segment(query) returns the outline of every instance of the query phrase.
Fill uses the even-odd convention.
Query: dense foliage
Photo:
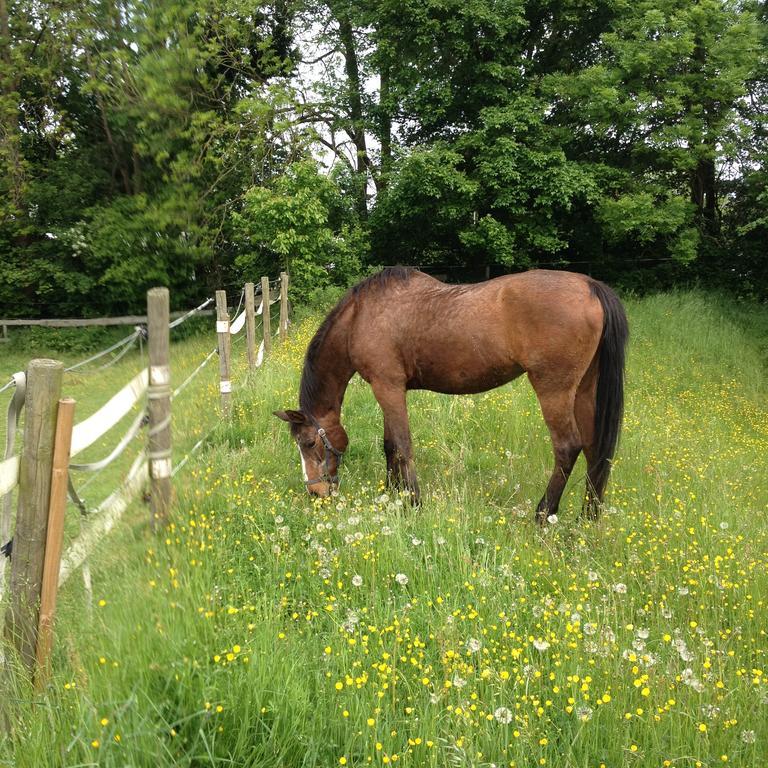
[[[289,268],[300,296],[345,283],[368,264],[405,263],[496,271],[554,264],[584,271],[639,289],[692,279],[730,285],[741,293],[761,295],[766,291],[768,46],[765,4],[727,0],[364,0],[280,0],[262,5],[234,0],[169,0],[163,3],[0,0],[0,314],[25,316],[138,310],[147,285],[168,284],[178,305],[258,272]]]

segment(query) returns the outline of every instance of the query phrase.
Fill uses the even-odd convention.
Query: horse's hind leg
[[[581,438],[574,413],[575,388],[557,389],[548,387],[545,382],[537,380],[536,376],[529,376],[539,399],[544,419],[550,432],[553,446],[555,465],[545,492],[536,509],[536,521],[541,525],[552,515],[556,514],[562,494],[582,446]]]
[[[408,489],[413,504],[418,504],[420,500],[420,492],[413,459],[411,437],[407,412],[405,387],[387,383],[371,382],[374,394],[382,410],[384,419],[384,449],[387,462],[387,480],[394,487]]]
[[[582,447],[587,463],[587,470],[586,489],[583,507],[583,512],[593,518],[597,518],[605,487],[605,479],[600,479],[601,475],[598,471],[599,465],[595,440],[595,413],[598,360],[596,356],[580,384],[576,394],[575,407],[575,413],[578,427],[582,441]]]

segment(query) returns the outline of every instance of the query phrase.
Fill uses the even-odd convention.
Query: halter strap
[[[324,447],[323,474],[318,478],[314,480],[305,480],[304,482],[307,487],[318,483],[327,481],[333,484],[338,484],[338,474],[330,475],[328,464],[328,458],[329,452],[333,454],[337,457],[337,469],[340,465],[343,457],[343,452],[335,448],[331,443],[324,428],[320,427],[316,420],[310,416],[311,421],[323,443]]]

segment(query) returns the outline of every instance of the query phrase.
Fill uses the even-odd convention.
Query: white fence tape
[[[172,329],[178,326],[195,314],[201,311],[211,303],[213,302],[213,298],[208,298],[197,307],[190,310],[169,324],[169,329]]]
[[[75,426],[73,430],[70,456],[74,457],[96,441],[114,426],[126,415],[145,392],[148,386],[148,371],[144,369],[100,409],[94,414]]]
[[[82,531],[69,547],[62,557],[59,579],[60,587],[76,569],[83,564],[99,541],[112,529],[130,503],[140,491],[148,479],[148,467],[146,455],[143,451],[135,460],[122,486],[108,497],[98,508],[83,526]]]
[[[235,335],[239,333],[245,325],[246,314],[244,310],[232,323],[230,327],[230,334]]]
[[[0,498],[15,488],[18,482],[19,467],[20,461],[19,456],[14,456],[0,462]]]

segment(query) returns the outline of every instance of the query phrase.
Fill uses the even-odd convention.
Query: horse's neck
[[[341,318],[328,332],[314,362],[315,373],[322,385],[316,396],[312,405],[312,414],[315,418],[331,423],[339,421],[342,403],[348,384],[355,372],[349,357],[347,345],[347,323],[349,319],[348,314],[346,318]]]

